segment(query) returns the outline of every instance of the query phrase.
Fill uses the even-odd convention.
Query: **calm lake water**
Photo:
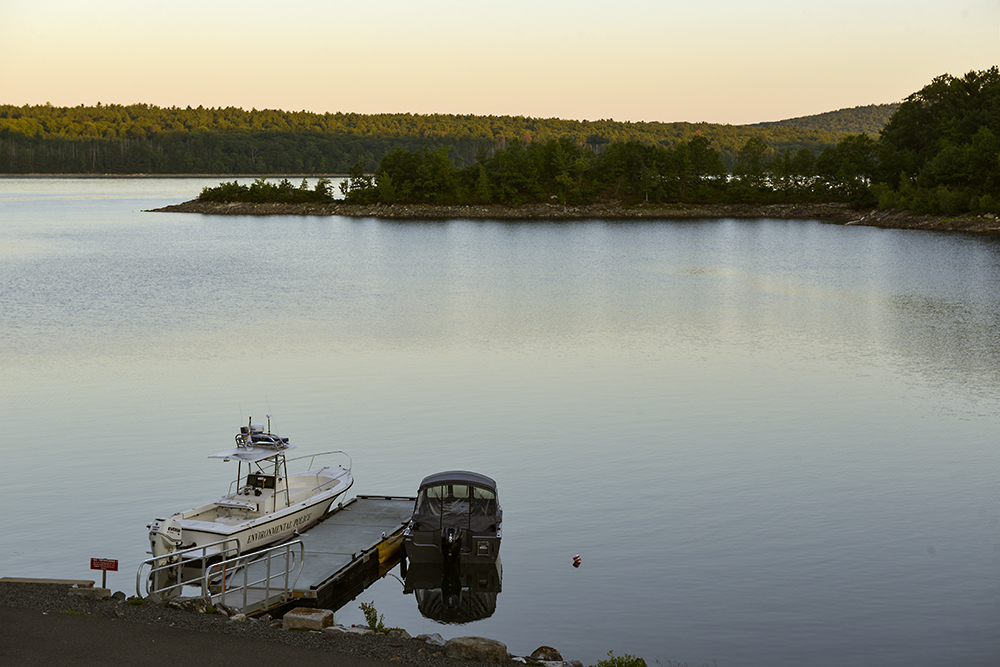
[[[1000,665],[1000,237],[834,226],[808,220],[584,222],[390,221],[328,217],[220,217],[142,212],[188,199],[221,179],[0,179],[0,373],[6,474],[0,576],[92,578],[90,557],[120,559],[108,586],[132,594],[150,519],[218,497],[230,484],[230,468],[206,456],[229,447],[240,424],[272,414],[275,427],[304,453],[343,448],[354,457],[355,493],[413,495],[422,476],[445,469],[468,468],[496,478],[504,510],[503,587],[493,617],[465,626],[440,625],[422,617],[396,577],[386,577],[337,614],[339,623],[363,623],[358,603],[372,600],[388,625],[450,637],[472,634],[497,638],[521,656],[544,644],[591,665],[612,651],[657,660],[729,666]]]

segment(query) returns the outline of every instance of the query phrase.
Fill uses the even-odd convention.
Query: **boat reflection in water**
[[[404,581],[404,594],[414,594],[419,611],[424,617],[443,624],[463,624],[491,617],[496,609],[498,595],[501,591],[502,567],[498,560],[491,562],[444,564],[425,562],[411,563],[406,571]]]

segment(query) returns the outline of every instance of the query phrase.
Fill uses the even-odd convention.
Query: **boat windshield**
[[[498,509],[495,491],[462,483],[444,483],[421,489],[417,498],[415,517],[418,521],[440,525],[465,524],[467,521],[473,530],[485,530],[497,521],[496,516]]]
[[[253,473],[247,475],[247,484],[254,487],[264,489],[275,489],[275,477],[272,475]]]

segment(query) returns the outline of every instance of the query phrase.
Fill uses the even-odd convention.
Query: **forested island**
[[[808,148],[776,150],[760,136],[750,136],[739,149],[730,170],[714,142],[696,130],[689,138],[668,144],[634,139],[595,146],[566,136],[527,142],[515,139],[491,152],[481,148],[472,164],[461,168],[452,160],[450,147],[424,147],[414,152],[399,147],[384,157],[372,174],[361,161],[352,166],[349,179],[340,185],[346,206],[491,206],[525,207],[529,205],[643,207],[670,205],[674,210],[711,205],[815,205],[839,203],[859,208],[904,209],[918,215],[953,216],[973,213],[994,219],[1000,208],[1000,76],[997,67],[959,77],[942,75],[901,103],[875,138],[869,133],[850,134],[817,153]],[[201,202],[251,202],[320,203],[333,201],[329,180],[320,179],[312,189],[284,180],[276,184],[260,179],[248,186],[232,182],[202,191]]]
[[[217,109],[164,109],[145,105],[57,108],[0,106],[0,173],[231,174],[262,175],[250,186],[228,181],[200,193],[200,204],[280,204],[288,206],[391,207],[439,211],[441,207],[533,207],[537,207],[604,208],[626,216],[628,207],[680,211],[709,206],[817,206],[839,204],[862,210],[906,210],[916,215],[944,216],[977,215],[993,220],[1000,208],[1000,71],[995,67],[961,76],[941,75],[897,105],[876,105],[772,123],[745,126],[681,123],[630,123],[513,117],[393,114],[371,115]],[[347,174],[338,203],[328,178],[319,178],[313,187],[266,180],[274,172],[314,175]]]

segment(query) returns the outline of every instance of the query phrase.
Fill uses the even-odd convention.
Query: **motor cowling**
[[[182,541],[181,527],[178,521],[172,518],[156,518],[150,527],[149,536],[152,554],[156,557],[168,555],[176,551]]]
[[[156,518],[150,526],[149,537],[152,555],[157,559],[153,561],[153,570],[150,575],[151,587],[150,595],[159,600],[166,600],[180,595],[180,588],[176,586],[178,582],[180,557],[173,554],[177,551],[182,541],[181,528],[179,522],[172,518]]]

